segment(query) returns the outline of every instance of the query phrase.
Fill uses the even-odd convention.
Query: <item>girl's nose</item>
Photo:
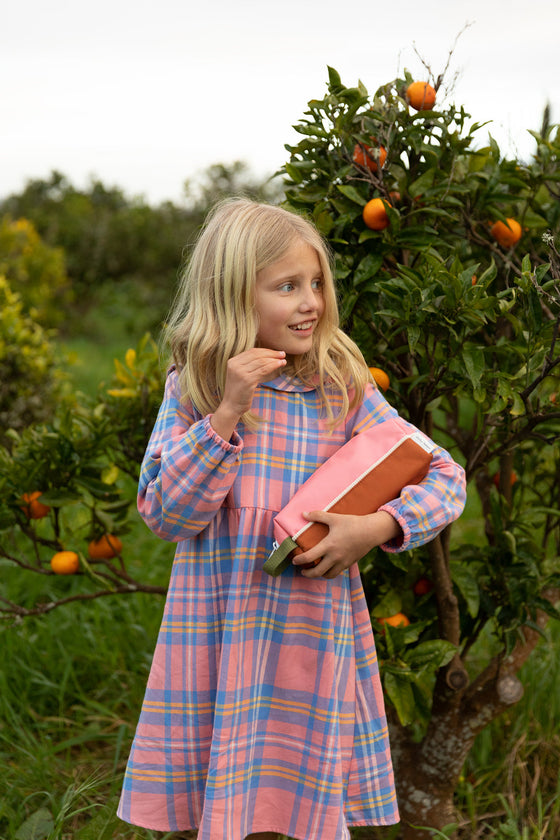
[[[302,295],[299,308],[303,311],[312,311],[316,310],[318,306],[317,295],[316,291],[311,284],[309,286],[305,286],[302,291]]]

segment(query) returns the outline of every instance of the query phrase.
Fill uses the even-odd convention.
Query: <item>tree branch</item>
[[[167,587],[138,583],[107,590],[101,590],[91,593],[81,593],[59,600],[38,604],[31,608],[23,607],[0,596],[0,603],[7,605],[6,607],[0,606],[0,616],[7,619],[8,617],[21,618],[37,615],[42,615],[71,602],[92,600],[101,597],[118,594],[129,594],[138,592],[165,595],[167,591]]]

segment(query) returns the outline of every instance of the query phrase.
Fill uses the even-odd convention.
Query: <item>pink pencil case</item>
[[[398,498],[404,486],[418,484],[428,472],[435,444],[420,431],[412,432],[401,418],[392,418],[356,435],[324,462],[298,490],[289,502],[274,518],[274,548],[263,568],[269,574],[276,577],[289,566],[293,557],[315,546],[328,532],[328,527],[322,523],[310,522],[303,518],[303,512],[319,510],[342,514],[366,515],[375,512],[383,505]]]

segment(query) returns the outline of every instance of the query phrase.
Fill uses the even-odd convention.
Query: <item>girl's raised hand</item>
[[[229,440],[242,415],[250,409],[255,391],[258,385],[276,374],[280,369],[286,365],[286,355],[284,351],[273,350],[264,348],[253,348],[229,359],[227,366],[227,372],[223,398],[211,419],[211,424],[215,431],[225,440]]]

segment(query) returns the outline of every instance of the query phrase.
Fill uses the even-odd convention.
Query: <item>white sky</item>
[[[46,178],[54,167],[65,173],[76,186],[86,186],[91,175],[152,202],[181,199],[183,182],[213,163],[245,160],[256,175],[269,175],[288,159],[284,144],[298,141],[292,127],[302,116],[308,101],[326,93],[327,65],[335,67],[348,87],[362,80],[371,93],[407,68],[419,80],[426,76],[414,47],[430,64],[436,75],[442,70],[458,33],[469,23],[457,44],[446,81],[459,74],[451,96],[456,104],[463,104],[474,122],[494,121],[479,133],[481,146],[490,130],[503,149],[529,158],[535,144],[526,129],[539,129],[546,101],[551,102],[553,122],[560,122],[560,86],[557,63],[560,40],[560,0],[394,0],[384,3],[338,0],[85,0],[3,0],[0,15],[0,197],[21,189],[28,178]]]

